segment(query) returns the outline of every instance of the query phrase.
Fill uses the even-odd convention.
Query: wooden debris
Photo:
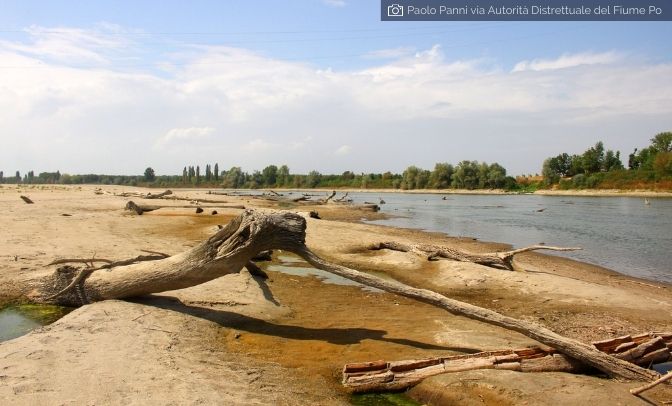
[[[557,247],[542,245],[536,245],[514,250],[490,253],[479,254],[471,253],[441,246],[421,244],[405,244],[393,241],[391,242],[383,242],[369,246],[369,250],[377,250],[386,249],[404,252],[412,252],[419,255],[424,256],[430,261],[442,258],[463,262],[470,262],[498,269],[513,270],[517,270],[513,260],[515,255],[521,253],[536,250],[571,251],[582,249],[577,247]]]
[[[414,385],[428,377],[449,372],[457,372],[478,369],[500,369],[527,372],[543,372],[547,371],[578,372],[585,369],[580,363],[553,350],[535,347],[515,350],[488,351],[473,354],[391,362],[381,360],[346,364],[343,369],[343,385],[349,390],[356,393],[361,392],[402,390]]]
[[[317,219],[321,219],[318,212],[314,210],[313,210],[309,212],[309,217]]]
[[[22,195],[19,197],[27,204],[34,204],[34,203],[29,197]]]
[[[652,388],[664,382],[668,381],[672,379],[672,371],[671,371],[667,373],[667,374],[660,378],[648,384],[641,387],[635,388],[630,390],[630,393],[634,395],[638,395],[643,392]]]
[[[146,212],[149,212],[165,208],[168,209],[188,208],[192,209],[195,207],[192,205],[139,205],[132,201],[129,201],[125,206],[125,210],[134,211],[136,214],[141,215]],[[245,209],[245,206],[239,205],[202,205],[198,208],[202,210],[205,208],[218,208],[241,209]]]
[[[478,369],[503,369],[524,372],[569,372],[574,373],[586,371],[586,366],[579,361],[562,354],[551,348],[532,347],[523,349],[482,352],[473,354],[391,362],[380,360],[345,364],[343,371],[343,385],[352,392],[386,391],[407,389],[428,377],[440,374]],[[603,352],[638,365],[648,366],[653,364],[667,361],[670,357],[670,349],[668,345],[672,343],[672,333],[657,333],[640,334],[635,336],[625,336],[594,342],[594,347]],[[644,387],[631,391],[634,395],[653,386],[655,382]]]
[[[635,364],[647,367],[653,364],[665,362],[672,359],[672,333],[653,332],[631,336],[629,335],[591,343],[595,348],[606,353]]]

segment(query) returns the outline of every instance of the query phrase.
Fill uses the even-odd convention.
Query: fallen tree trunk
[[[581,363],[573,359],[557,353],[551,349],[543,349],[538,347],[513,350],[490,351],[472,354],[430,358],[418,360],[408,360],[392,362],[378,361],[346,364],[343,369],[343,385],[352,393],[391,391],[403,390],[415,385],[429,377],[441,374],[479,369],[497,369],[512,370],[524,372],[565,372],[578,373],[586,369]]]
[[[27,204],[34,204],[34,203],[29,197],[22,195],[19,197]]]
[[[415,288],[327,262],[310,251],[305,245],[306,220],[298,214],[285,212],[269,214],[249,210],[234,219],[215,234],[192,249],[165,259],[115,267],[90,273],[78,282],[77,295],[71,291],[60,294],[83,271],[70,267],[60,267],[52,274],[34,281],[35,289],[28,295],[36,302],[53,303],[79,306],[89,302],[130,297],[184,288],[200,284],[231,273],[238,273],[260,250],[279,249],[296,253],[317,268],[374,287],[439,307],[451,313],[516,331],[551,347],[568,356],[598,369],[611,376],[634,380],[653,380],[659,378],[658,374],[603,353],[588,345],[559,335],[539,325],[499,314],[493,311],[455,300],[429,290]]]
[[[353,393],[401,390],[406,389],[417,384],[427,377],[446,373],[480,369],[504,369],[525,372],[563,372],[580,373],[586,371],[585,366],[573,359],[557,353],[554,349],[534,347],[516,350],[505,350],[482,352],[472,354],[430,358],[419,360],[407,360],[387,362],[382,360],[367,362],[349,363],[344,366],[342,384]],[[638,365],[646,365],[646,359],[649,354],[664,353],[657,362],[663,362],[670,358],[670,349],[665,345],[672,345],[672,333],[653,332],[631,336],[625,336],[591,343],[599,350]],[[627,343],[639,348],[637,356],[632,356],[632,352],[620,350]]]
[[[470,262],[498,269],[513,270],[517,270],[513,260],[515,255],[520,253],[537,250],[570,251],[580,250],[582,248],[574,247],[559,247],[540,245],[536,245],[509,251],[479,254],[465,252],[446,247],[432,245],[418,244],[410,245],[397,242],[383,242],[369,246],[369,250],[379,250],[386,249],[403,252],[412,252],[425,257],[430,261],[439,258],[443,258],[463,262]]]
[[[224,208],[241,209],[245,209],[245,206],[239,205],[198,205],[200,206],[192,205],[139,205],[132,201],[128,201],[125,207],[125,210],[134,211],[136,214],[141,215],[146,212],[149,212],[164,208],[191,208],[189,209],[198,208]]]

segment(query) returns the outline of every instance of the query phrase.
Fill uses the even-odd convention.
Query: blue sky
[[[64,172],[139,173],[150,164],[160,173],[179,173],[184,165],[219,161],[221,167],[240,166],[251,171],[271,163],[289,165],[293,172],[400,171],[412,164],[428,168],[438,161],[480,160],[501,162],[512,174],[540,172],[542,158],[562,152],[580,152],[599,140],[626,156],[635,147],[643,147],[656,132],[672,130],[672,23],[467,22],[457,23],[379,22],[379,1],[299,0],[291,1],[0,1],[0,105],[6,116],[0,119],[0,171],[57,170]]]

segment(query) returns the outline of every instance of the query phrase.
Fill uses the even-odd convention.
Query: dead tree
[[[369,250],[379,250],[386,249],[404,252],[412,252],[425,257],[430,261],[442,258],[463,262],[470,262],[498,269],[513,270],[517,269],[513,261],[515,255],[525,252],[537,250],[570,251],[580,250],[582,248],[574,247],[557,247],[541,245],[536,245],[509,251],[479,254],[470,253],[446,247],[420,244],[411,245],[394,242],[383,242],[369,246]]]
[[[505,350],[481,352],[473,354],[426,358],[418,360],[384,361],[380,360],[365,362],[349,363],[344,366],[342,383],[350,392],[361,392],[401,390],[417,384],[427,377],[446,373],[482,369],[503,369],[524,372],[569,372],[573,373],[588,372],[583,364],[562,354],[558,354],[554,349],[534,347],[515,350]],[[672,333],[651,332],[632,336],[630,335],[591,343],[594,347],[603,352],[638,365],[647,366],[653,363],[664,362],[672,357]]]
[[[426,378],[441,374],[480,369],[496,369],[511,370],[523,372],[566,372],[577,373],[586,369],[581,363],[564,355],[555,353],[554,349],[530,348],[514,350],[505,350],[481,352],[473,354],[429,358],[417,360],[408,360],[388,362],[382,360],[376,361],[345,364],[343,371],[343,377],[342,384],[350,391],[356,393],[366,392],[395,391],[406,389],[419,383]]]
[[[298,214],[286,212],[267,214],[257,211],[247,210],[205,241],[190,250],[170,257],[149,262],[134,262],[127,265],[113,266],[106,264],[106,268],[91,272],[82,277],[83,270],[68,266],[61,267],[52,273],[32,276],[33,280],[28,282],[35,287],[28,296],[36,302],[64,304],[74,306],[96,301],[125,298],[190,287],[215,279],[224,275],[239,272],[256,255],[263,250],[278,249],[293,252],[315,267],[363,284],[423,302],[443,309],[452,314],[462,316],[515,331],[525,335],[587,365],[594,367],[611,376],[634,380],[656,380],[660,375],[599,351],[592,346],[561,336],[550,330],[534,323],[509,317],[490,310],[455,300],[429,290],[416,288],[391,280],[387,280],[328,262],[313,253],[305,244],[306,220]],[[62,292],[75,281],[76,289]]]

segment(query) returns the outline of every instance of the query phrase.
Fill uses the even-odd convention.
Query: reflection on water
[[[280,272],[287,274],[303,277],[313,276],[325,283],[331,284],[351,286],[357,286],[364,290],[377,293],[382,292],[382,290],[364,285],[359,283],[328,272],[313,268],[306,262],[299,258],[287,255],[278,255],[277,258],[283,265],[271,264],[266,267],[266,270]]]
[[[452,236],[476,237],[481,240],[510,243],[517,247],[541,243],[560,246],[582,246],[582,251],[560,254],[583,261],[607,267],[620,273],[672,283],[672,199],[660,198],[650,199],[650,205],[646,205],[643,198],[633,197],[583,197],[524,195],[449,195],[443,200],[444,195],[389,193],[349,193],[356,203],[382,198],[387,203],[381,206],[381,212],[402,217],[376,221],[372,223],[442,232]]]
[[[44,305],[18,305],[14,306],[9,306],[0,310],[0,342],[10,340],[26,334],[34,329],[51,323],[68,313],[71,309],[56,306]]]

